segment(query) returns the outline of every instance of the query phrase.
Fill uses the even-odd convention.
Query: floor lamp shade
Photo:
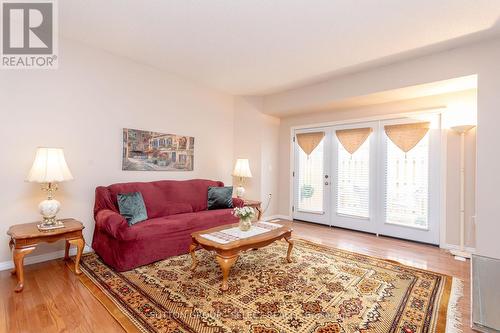
[[[62,223],[56,220],[56,216],[60,208],[60,202],[54,199],[54,193],[57,189],[56,183],[74,179],[65,160],[63,149],[59,148],[38,148],[36,152],[35,159],[27,177],[27,181],[45,184],[41,188],[47,192],[47,199],[42,201],[38,207],[43,218],[43,222],[37,226],[41,230],[47,230],[64,227]]]

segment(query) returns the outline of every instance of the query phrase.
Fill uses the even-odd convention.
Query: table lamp
[[[63,222],[57,221],[56,216],[60,208],[60,202],[54,199],[54,194],[57,189],[57,182],[72,180],[73,177],[66,163],[63,150],[62,148],[42,148],[37,148],[35,159],[27,178],[28,182],[42,183],[42,190],[46,191],[47,195],[47,199],[41,202],[38,207],[43,219],[42,223],[38,225],[39,230],[50,230],[64,227]]]
[[[251,178],[252,176],[249,165],[249,163],[248,159],[237,159],[232,175],[239,178],[238,186],[236,189],[236,194],[238,198],[242,198],[244,194],[245,190],[243,186],[244,177],[245,178]]]

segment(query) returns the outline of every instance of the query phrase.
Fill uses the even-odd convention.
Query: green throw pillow
[[[232,185],[227,187],[208,187],[208,209],[211,210],[218,209],[233,208],[233,204],[232,197],[233,189]]]
[[[130,226],[142,221],[147,220],[148,216],[142,195],[140,192],[135,192],[131,193],[119,194],[118,193],[117,198],[120,215],[124,216]]]

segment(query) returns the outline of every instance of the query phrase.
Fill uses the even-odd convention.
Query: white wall
[[[0,262],[10,260],[10,255],[6,233],[9,225],[39,220],[37,206],[44,196],[38,185],[24,182],[34,157],[36,146],[64,146],[67,162],[76,180],[61,184],[57,197],[63,204],[59,217],[75,217],[85,224],[84,238],[90,244],[94,225],[92,213],[95,187],[125,181],[146,181],[164,179],[180,179],[205,178],[221,180],[230,184],[233,159],[234,98],[146,66],[66,40],[61,40],[59,70],[0,71],[0,127],[0,140],[2,147],[0,166],[0,203]],[[121,170],[122,131],[124,127],[195,136],[195,149],[194,172],[134,172]],[[55,250],[54,246],[46,246],[32,255]],[[59,250],[63,244],[56,244]]]
[[[244,158],[249,160],[250,169],[252,173],[252,178],[244,179],[245,198],[250,199],[259,200],[261,195],[261,149],[260,123],[257,119],[260,114],[259,110],[263,99],[255,98],[235,98],[234,139],[234,161],[239,158]],[[236,177],[232,183],[237,184],[239,181]]]
[[[263,203],[263,209],[267,209],[264,214],[264,216],[270,216],[278,214],[278,204],[280,195],[278,186],[279,170],[279,133],[280,119],[263,114],[261,114],[261,173],[261,200]]]
[[[245,158],[249,159],[250,166],[253,177],[245,181],[245,198],[262,201],[262,208],[268,208],[263,216],[268,216],[275,215],[278,210],[278,201],[279,197],[278,188],[278,140],[279,126],[280,122],[278,118],[261,113],[263,107],[262,102],[262,98],[256,97],[238,97],[235,101],[234,151],[235,159],[240,158]],[[269,194],[271,194],[271,199],[269,203]],[[238,183],[236,178],[233,183]]]
[[[360,96],[382,91],[432,82],[469,75],[478,74],[478,103],[477,156],[476,237],[478,253],[489,257],[500,258],[500,242],[496,239],[500,228],[500,211],[498,207],[498,191],[500,184],[498,145],[500,141],[500,132],[497,127],[500,122],[500,64],[500,39],[495,39],[417,58],[412,60],[400,62],[351,75],[334,78],[321,83],[300,88],[273,95],[267,96],[264,102],[266,111],[281,110],[306,110],[324,106],[333,101],[355,96]]]
[[[279,150],[280,154],[279,177],[279,214],[290,215],[290,165],[291,133],[292,127],[329,122],[346,121],[371,117],[379,117],[419,111],[424,110],[444,108],[452,102],[458,102],[473,106],[476,102],[476,90],[469,90],[461,92],[439,95],[355,108],[295,115],[281,119],[280,130],[280,143]],[[447,153],[445,157],[447,164],[446,186],[447,190],[446,211],[445,245],[459,245],[459,209],[460,205],[459,196],[460,175],[459,170],[460,142],[459,137],[454,131],[449,131],[447,137]],[[475,131],[470,131],[466,137],[467,141],[466,160],[467,165],[466,172],[466,229],[467,233],[466,246],[475,247],[475,230],[471,219],[475,214],[475,175],[476,151],[475,147],[476,139]]]
[[[198,177],[218,179],[231,183],[230,174],[236,157],[249,157],[254,177],[249,185],[247,197],[264,200],[267,193],[274,194],[267,216],[282,212],[277,203],[288,196],[277,189],[278,178],[282,178],[283,149],[277,145],[276,137],[280,120],[261,114],[261,110],[310,110],[327,105],[332,101],[478,73],[477,202],[477,249],[480,254],[500,258],[500,243],[495,240],[499,229],[500,212],[497,208],[497,192],[500,187],[500,176],[497,172],[498,156],[496,146],[500,139],[497,125],[500,121],[500,114],[497,109],[500,104],[500,40],[487,41],[354,74],[335,78],[321,83],[261,98],[234,98],[146,66],[65,40],[60,42],[60,69],[53,71],[0,71],[1,123],[0,140],[4,144],[0,163],[1,191],[0,233],[0,262],[10,258],[5,232],[10,225],[39,219],[36,207],[43,196],[37,185],[23,182],[34,156],[36,146],[64,146],[70,167],[75,177],[74,181],[62,184],[58,196],[64,206],[60,216],[71,216],[81,219],[86,224],[85,237],[90,242],[93,228],[92,212],[94,186],[122,181],[193,178]],[[121,131],[122,127],[128,127],[190,135],[196,137],[195,168],[194,172],[121,172]]]

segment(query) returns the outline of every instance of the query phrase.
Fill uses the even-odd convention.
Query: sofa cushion
[[[118,194],[117,198],[119,209],[120,214],[125,218],[130,226],[143,221],[148,218],[143,198],[140,192],[134,192],[130,193],[122,193]]]
[[[180,216],[185,216],[190,219],[191,232],[198,231],[211,228],[222,225],[233,223],[236,223],[240,220],[233,215],[233,209],[221,209],[217,210],[210,210],[202,211],[194,213],[186,214],[182,214],[170,217],[172,220]]]
[[[160,217],[166,217],[172,215],[180,214],[185,213],[189,213],[193,212],[193,209],[191,205],[187,203],[173,202],[165,202],[164,205],[161,210]]]
[[[218,187],[223,186],[222,182],[208,180],[196,179],[195,180],[177,181],[169,180],[163,181],[124,183],[114,184],[108,187],[111,200],[117,208],[117,195],[120,193],[141,192],[144,200],[148,216],[152,218],[168,216],[174,214],[202,211],[207,209],[208,187]],[[108,208],[113,210],[113,206]]]
[[[220,209],[233,208],[233,202],[232,197],[233,189],[232,185],[227,187],[208,187],[208,210]]]
[[[142,239],[161,240],[181,234],[189,235],[193,232],[202,230],[225,224],[235,223],[239,220],[232,215],[232,209],[222,209],[218,210],[209,210],[192,213],[177,214],[166,217],[162,217],[150,219],[143,223],[139,223],[128,228],[118,235],[120,240],[138,240]]]

